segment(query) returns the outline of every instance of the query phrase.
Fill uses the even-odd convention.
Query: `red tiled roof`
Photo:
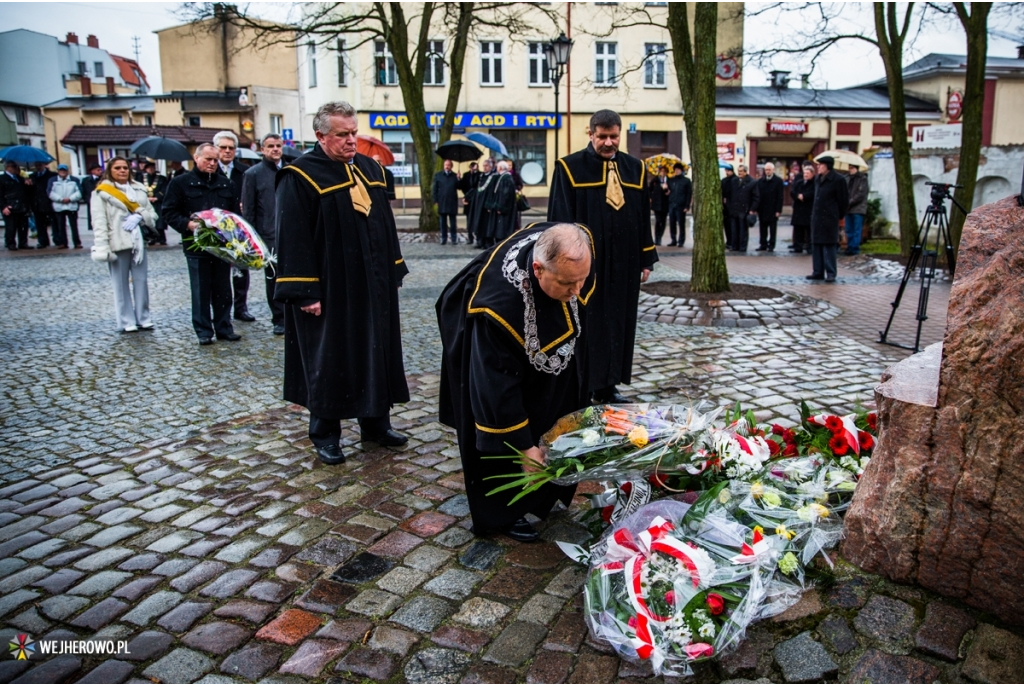
[[[160,136],[181,142],[187,146],[212,141],[213,135],[223,129],[199,127],[173,126],[104,126],[76,125],[71,127],[61,141],[65,145],[84,145],[95,144],[124,146],[149,136]],[[242,134],[237,133],[240,145],[248,146],[253,142]]]
[[[115,62],[119,69],[122,78],[126,84],[137,86],[145,85],[148,91],[149,85],[144,72],[139,64],[133,59],[120,56],[108,53]],[[139,76],[141,76],[143,83],[139,83]],[[138,76],[136,75],[137,70]]]

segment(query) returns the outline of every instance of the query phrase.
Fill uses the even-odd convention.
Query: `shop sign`
[[[454,128],[469,128],[544,129],[561,128],[561,115],[548,112],[527,113],[523,112],[459,112],[454,115]],[[404,113],[382,112],[370,112],[370,129],[405,129],[409,127],[408,115]],[[444,114],[440,112],[427,112],[426,123],[431,128],[440,127],[444,121]]]
[[[728,143],[718,142],[717,145],[718,159],[724,161],[734,161],[736,158],[736,147],[735,143]]]
[[[392,173],[395,178],[413,178],[413,167],[410,165],[393,165],[388,167],[387,167]]]
[[[795,121],[767,121],[767,131],[769,134],[794,135],[801,135],[807,133],[809,125],[805,122]]]
[[[963,94],[959,91],[952,91],[948,98],[946,111],[948,120],[951,122],[959,121],[963,111]]]
[[[950,124],[946,125],[920,126],[913,128],[912,149],[945,148],[957,148],[961,147],[962,124]]]

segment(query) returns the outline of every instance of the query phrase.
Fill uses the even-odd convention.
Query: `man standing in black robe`
[[[408,271],[400,252],[395,221],[388,199],[382,165],[356,152],[357,121],[355,109],[345,102],[331,102],[320,107],[313,120],[318,145],[277,174],[276,202],[278,259],[275,298],[287,305],[285,316],[285,372],[284,399],[310,409],[310,437],[323,464],[343,463],[340,419],[358,418],[362,440],[393,447],[407,443],[407,438],[391,429],[389,411],[394,404],[410,400],[404,371],[398,303],[398,287]]]
[[[536,541],[537,533],[524,517],[527,513],[544,518],[558,499],[568,505],[576,487],[547,485],[509,505],[516,492],[508,491],[486,496],[504,481],[486,479],[516,470],[514,461],[482,457],[510,455],[517,449],[528,459],[541,463],[545,460],[537,443],[560,417],[585,407],[589,396],[586,380],[585,306],[595,290],[592,266],[593,240],[587,230],[574,224],[539,223],[519,231],[492,250],[477,256],[446,286],[436,306],[443,347],[440,395],[440,421],[457,430],[474,533],[502,532],[519,541]]]
[[[640,285],[647,280],[658,257],[651,235],[649,196],[646,191],[643,164],[639,159],[618,151],[621,131],[621,117],[611,110],[600,110],[591,117],[589,128],[590,144],[583,150],[558,160],[553,176],[547,217],[549,221],[576,222],[587,226],[592,232],[596,248],[594,269],[599,287],[588,307],[592,328],[588,333],[589,386],[595,403],[623,403],[629,401],[615,388],[618,383],[630,384]]]
[[[486,236],[490,219],[490,212],[487,208],[489,197],[494,191],[497,174],[492,160],[488,158],[483,161],[482,166],[483,170],[476,191],[473,196],[469,223],[475,235],[477,249],[484,249],[490,246]]]
[[[492,183],[494,187],[487,200],[487,208],[489,212],[489,223],[486,235],[491,245],[503,240],[516,231],[516,211],[517,191],[509,163],[503,160],[497,163],[498,171]]]

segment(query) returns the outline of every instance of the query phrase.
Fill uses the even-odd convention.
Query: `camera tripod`
[[[923,323],[928,318],[927,313],[931,284],[936,276],[938,251],[940,244],[944,246],[947,270],[952,279],[955,269],[955,257],[949,232],[948,218],[944,200],[949,198],[966,216],[967,212],[950,194],[950,188],[957,187],[950,184],[929,183],[932,187],[930,204],[926,211],[924,219],[916,237],[895,298],[891,305],[892,309],[885,330],[880,333],[879,343],[910,350],[915,353],[920,351],[920,342]],[[920,289],[917,313],[917,327],[915,341],[913,347],[887,340],[896,312],[899,307],[909,281],[920,263]],[[932,227],[936,228],[934,249],[926,249]]]

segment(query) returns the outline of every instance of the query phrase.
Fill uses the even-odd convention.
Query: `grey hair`
[[[194,154],[194,158],[198,158],[207,148],[211,148],[217,150],[216,146],[212,143],[203,143],[198,145],[196,149]]]
[[[330,116],[340,116],[348,118],[356,117],[357,111],[353,106],[346,102],[342,101],[335,101],[323,104],[317,111],[313,119],[313,127],[315,131],[324,135],[328,134],[331,129]]]
[[[267,141],[272,139],[284,141],[282,135],[275,133],[267,133],[261,140],[261,147],[266,145]]]
[[[502,160],[497,163],[497,168],[499,171],[504,169],[508,172],[511,168],[507,160]]]
[[[591,133],[596,133],[597,127],[606,128],[618,127],[621,129],[622,123],[620,115],[612,110],[604,109],[594,113],[590,119],[589,128]]]
[[[219,140],[226,138],[231,140],[237,148],[238,144],[238,138],[234,132],[228,130],[224,130],[220,131],[214,135],[212,140],[212,144],[216,146]]]
[[[591,253],[591,245],[590,240],[586,232],[576,224],[566,223],[558,223],[545,230],[537,240],[534,249],[534,258],[544,269],[551,269],[558,260],[579,261]]]

